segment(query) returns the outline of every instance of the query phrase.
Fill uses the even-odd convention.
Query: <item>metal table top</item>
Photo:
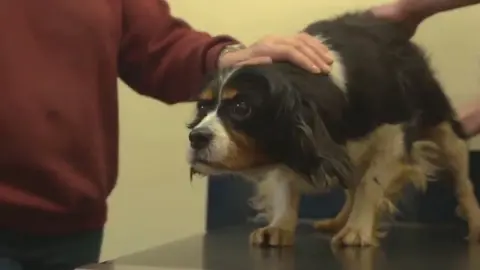
[[[297,239],[294,247],[281,249],[263,249],[249,246],[248,235],[257,225],[246,225],[218,230],[210,233],[191,237],[142,252],[118,258],[108,264],[92,266],[84,269],[113,270],[193,270],[197,269],[220,270],[297,270],[323,269],[330,270],[375,270],[382,269],[395,270],[416,269],[427,270],[431,269],[440,270],[480,270],[480,245],[470,245],[465,239],[466,229],[451,226],[431,227],[408,225],[392,227],[387,237],[382,240],[380,248],[332,248],[330,241],[331,236],[314,231],[310,226],[301,225],[297,233]]]

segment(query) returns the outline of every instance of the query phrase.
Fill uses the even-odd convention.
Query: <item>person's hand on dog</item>
[[[427,16],[422,13],[422,8],[421,4],[425,2],[414,0],[397,0],[397,1],[373,7],[371,11],[376,17],[381,18],[400,23],[402,25],[409,36],[412,37],[415,33],[419,25]]]
[[[270,63],[273,61],[288,61],[314,73],[329,72],[331,64],[333,63],[333,58],[330,53],[328,48],[318,39],[305,33],[300,33],[293,36],[287,37],[268,36],[256,42],[244,49],[227,53],[221,56],[219,60],[219,68],[233,66],[255,64],[261,64]]]
[[[471,5],[480,4],[480,0],[395,0],[392,2],[377,6],[371,9],[371,12],[377,17],[386,19],[400,23],[406,30],[410,37],[414,35],[420,23],[421,23],[428,18],[438,13],[455,9]]]
[[[458,115],[461,123],[468,137],[472,137],[476,135],[480,132],[480,97],[477,98],[464,106],[458,110]]]

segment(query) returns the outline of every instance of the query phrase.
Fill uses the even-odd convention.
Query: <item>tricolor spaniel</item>
[[[467,139],[457,119],[453,108],[420,49],[409,41],[397,25],[376,18],[368,12],[359,12],[319,21],[308,26],[304,31],[321,39],[334,53],[335,61],[329,74],[313,74],[289,63],[278,63],[250,66],[218,71],[199,96],[197,102],[196,117],[190,125],[190,147],[188,157],[192,172],[207,175],[226,173],[238,173],[258,184],[258,195],[253,199],[256,208],[265,212],[270,224],[254,231],[249,238],[252,244],[275,246],[293,245],[297,219],[299,199],[302,193],[320,193],[338,185],[343,186],[348,197],[340,213],[334,218],[315,222],[315,228],[337,232],[332,240],[335,244],[368,246],[376,244],[379,237],[378,222],[380,216],[395,210],[394,204],[407,182],[425,190],[429,178],[440,170],[451,173],[460,210],[468,223],[471,241],[480,241],[480,210],[469,175]]]

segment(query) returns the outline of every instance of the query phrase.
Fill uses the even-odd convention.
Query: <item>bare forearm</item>
[[[412,16],[420,16],[425,18],[444,11],[447,11],[480,3],[480,0],[416,0],[408,1],[410,0],[404,1],[400,0],[400,2],[404,2],[404,8],[406,12]]]
[[[469,137],[477,136],[480,132],[480,97],[477,98],[464,106],[459,110],[459,117],[464,129]]]
[[[430,7],[431,8],[435,11],[435,10],[440,11],[445,11],[458,8],[476,4],[480,3],[480,0],[435,0],[437,1],[432,0],[424,1],[426,2],[431,2]],[[418,0],[416,0],[420,2],[422,1]]]

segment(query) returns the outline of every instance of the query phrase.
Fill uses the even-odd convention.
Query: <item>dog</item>
[[[376,18],[368,10],[346,13],[310,24],[303,31],[320,39],[329,47],[335,58],[329,74],[314,74],[286,62],[246,66],[219,70],[209,79],[196,100],[195,116],[190,125],[188,159],[193,174],[208,175],[227,173],[236,173],[257,184],[257,196],[252,199],[253,207],[266,214],[269,224],[252,232],[249,239],[253,245],[284,246],[293,245],[300,195],[326,192],[336,187],[343,187],[347,196],[343,207],[336,217],[315,222],[316,229],[333,231],[332,243],[350,246],[377,246],[381,235],[378,225],[380,217],[394,212],[403,187],[410,182],[422,191],[438,173],[448,172],[453,183],[460,210],[469,225],[469,239],[474,242],[480,241],[480,210],[472,183],[469,178],[467,137],[458,120],[452,105],[435,76],[422,49],[413,43],[397,24]]]

